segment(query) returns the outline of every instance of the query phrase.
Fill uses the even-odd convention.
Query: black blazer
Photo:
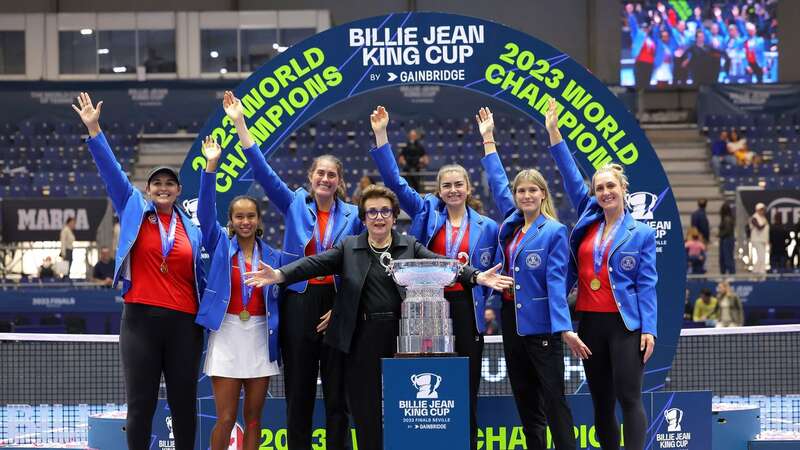
[[[324,339],[326,343],[348,354],[356,327],[361,291],[373,260],[370,256],[370,251],[366,231],[359,235],[347,237],[332,248],[322,253],[302,258],[280,268],[286,279],[282,285],[287,285],[320,276],[335,274],[342,276],[333,308],[330,323]],[[443,257],[426,248],[413,237],[408,235],[401,235],[392,229],[392,244],[390,252],[398,255],[395,259],[430,259]],[[465,287],[473,286],[472,277],[478,270],[470,266],[465,266],[458,279]]]

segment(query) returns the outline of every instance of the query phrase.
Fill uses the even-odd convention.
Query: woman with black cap
[[[120,239],[115,263],[114,284],[121,280],[124,306],[120,331],[120,347],[128,405],[126,431],[128,448],[132,450],[148,449],[150,445],[153,416],[157,405],[161,376],[164,375],[174,437],[174,447],[178,450],[193,450],[196,427],[197,381],[203,343],[203,330],[195,321],[200,293],[204,290],[205,278],[201,256],[201,234],[188,217],[175,203],[181,192],[181,185],[176,171],[168,167],[156,167],[149,175],[144,195],[131,184],[115,157],[99,125],[99,119],[102,101],[95,107],[87,93],[81,93],[77,99],[79,107],[72,105],[89,131],[88,145],[120,221]]]

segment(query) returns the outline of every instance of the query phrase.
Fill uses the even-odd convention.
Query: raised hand
[[[558,113],[556,99],[550,98],[548,104],[548,108],[545,119],[545,125],[549,134],[551,146],[557,144],[563,140],[558,127]]]
[[[223,106],[226,113],[229,118],[235,122],[243,118],[243,110],[241,102],[231,91],[225,91],[223,98]]]
[[[206,166],[206,172],[212,173],[216,171],[218,162],[222,152],[221,148],[214,138],[211,136],[207,136],[203,142],[202,149],[207,161]]]
[[[99,118],[103,101],[98,102],[95,108],[88,93],[81,92],[77,99],[79,107],[76,107],[73,103],[72,108],[76,111],[92,137],[96,136],[101,130],[99,124]]]
[[[567,345],[570,349],[574,357],[582,359],[588,359],[592,354],[588,347],[584,343],[576,333],[571,331],[567,331],[562,333],[562,338]]]
[[[479,112],[475,117],[479,127],[479,131],[485,142],[486,141],[493,140],[493,134],[494,126],[493,115],[488,107],[482,107]]]
[[[388,143],[388,138],[386,130],[388,125],[389,118],[388,111],[383,106],[379,106],[371,113],[370,118],[371,126],[376,138],[376,148]]]
[[[284,277],[280,271],[277,271],[270,266],[262,262],[259,262],[260,270],[257,271],[245,272],[245,278],[246,276],[245,284],[250,286],[261,287],[268,285],[280,283],[283,281]]]
[[[498,291],[501,291],[512,287],[514,282],[513,278],[496,273],[502,269],[502,264],[497,264],[497,265],[483,272],[479,273],[476,279],[477,284],[488,287]]]

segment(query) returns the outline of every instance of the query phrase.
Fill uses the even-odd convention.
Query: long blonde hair
[[[553,220],[558,220],[556,211],[553,203],[551,194],[547,182],[541,173],[535,169],[526,169],[519,172],[513,180],[511,188],[513,194],[516,194],[517,187],[524,182],[528,182],[535,185],[544,192],[545,196],[540,207],[541,212],[546,217]]]
[[[468,206],[482,214],[483,207],[482,203],[471,195],[472,187],[469,175],[467,171],[463,166],[456,164],[449,164],[441,167],[437,173],[436,182],[436,195],[441,198],[440,185],[441,187],[441,180],[444,174],[448,172],[455,172],[463,177],[469,191],[465,203]]]

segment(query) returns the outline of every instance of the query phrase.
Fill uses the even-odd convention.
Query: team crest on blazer
[[[537,253],[530,253],[526,258],[526,264],[529,268],[533,269],[538,268],[541,264],[541,258],[539,254]]]
[[[483,252],[482,252],[480,256],[480,264],[485,267],[487,267],[491,264],[491,260],[492,256],[490,252],[488,250]]]
[[[630,271],[634,269],[636,265],[636,259],[632,256],[628,255],[623,257],[620,262],[620,266],[623,270],[628,271]]]

